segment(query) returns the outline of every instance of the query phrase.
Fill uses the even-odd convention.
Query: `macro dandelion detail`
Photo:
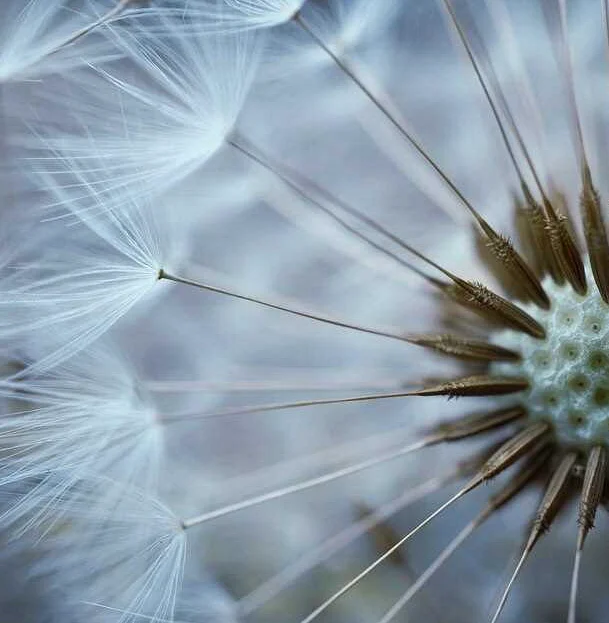
[[[49,3],[38,0],[28,0],[23,3],[11,3],[3,7],[3,20],[2,24],[3,46],[0,56],[0,82],[16,82],[36,79],[45,74],[69,71],[84,63],[87,56],[89,61],[94,58],[99,62],[114,58],[117,54],[101,39],[87,37],[100,26],[127,13],[134,4],[134,0],[122,0],[104,9],[104,3],[85,2],[75,3],[63,0],[53,0]],[[77,51],[71,45],[81,39],[86,40],[85,56],[82,49]]]
[[[609,16],[608,1],[438,0],[434,3],[353,0],[65,0],[50,2],[8,0],[0,27],[0,98],[2,114],[3,235],[0,256],[0,340],[2,357],[0,445],[0,563],[18,588],[0,592],[0,618],[28,621],[174,622],[453,621],[603,621],[609,424],[609,238],[606,231]]]

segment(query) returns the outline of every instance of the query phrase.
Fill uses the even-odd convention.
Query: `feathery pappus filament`
[[[0,254],[0,404],[0,527],[8,545],[5,560],[33,556],[24,590],[35,580],[77,620],[129,623],[376,621],[604,621],[603,593],[609,439],[609,240],[606,229],[609,62],[609,2],[438,0],[434,3],[352,0],[53,0],[9,1],[0,44],[0,95],[3,135],[3,233]]]

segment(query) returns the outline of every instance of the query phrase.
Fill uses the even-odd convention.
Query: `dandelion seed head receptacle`
[[[609,363],[608,320],[607,305],[594,287],[585,295],[579,295],[568,286],[559,286],[549,281],[546,285],[552,304],[549,310],[530,310],[547,329],[546,339],[538,340],[509,331],[499,333],[495,339],[499,344],[519,351],[522,355],[521,362],[496,364],[497,372],[523,374],[529,381],[529,386],[522,398],[531,418],[550,422],[558,440],[568,446],[573,446],[584,451],[591,446],[598,443],[605,445],[609,442],[609,387],[607,383],[607,367]]]

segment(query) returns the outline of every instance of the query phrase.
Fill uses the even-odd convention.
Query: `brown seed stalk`
[[[455,276],[452,276],[455,283],[464,294],[464,301],[483,314],[500,321],[505,325],[540,339],[546,338],[545,328],[535,319],[516,305],[496,294],[480,283],[467,281]]]
[[[609,243],[602,214],[600,197],[593,184],[590,170],[586,162],[582,168],[582,189],[580,199],[580,205],[586,241],[594,278],[600,294],[605,302],[609,304]]]
[[[497,428],[504,426],[520,419],[526,415],[526,410],[522,407],[517,405],[489,412],[469,414],[456,419],[440,423],[432,429],[432,433],[439,435],[442,441],[455,441]]]
[[[603,446],[595,446],[590,452],[588,457],[581,496],[578,521],[580,526],[578,541],[578,549],[582,549],[586,537],[588,533],[594,525],[594,521],[597,509],[600,503],[605,481],[607,465],[607,452]]]
[[[507,394],[519,392],[528,388],[528,380],[522,377],[502,376],[472,375],[471,376],[450,380],[414,391],[411,395],[420,396],[436,396],[445,395],[450,398],[462,396],[490,396]]]
[[[501,266],[526,294],[527,298],[543,309],[549,309],[550,305],[550,301],[541,283],[529,265],[515,249],[508,238],[499,234],[486,225],[481,225],[487,238],[487,246],[491,252],[500,263]]]
[[[544,422],[536,422],[528,426],[502,444],[496,452],[491,455],[481,468],[478,474],[473,480],[479,479],[483,481],[491,479],[534,448],[538,449],[538,445],[543,442],[545,446],[549,440],[550,425]]]
[[[522,188],[524,199],[522,207],[525,217],[528,221],[533,241],[532,248],[538,262],[544,273],[549,274],[556,283],[563,284],[565,279],[560,262],[552,242],[550,221],[546,213],[540,204],[536,201],[527,185],[523,183]]]
[[[579,527],[576,551],[572,575],[568,615],[568,623],[576,623],[576,609],[579,574],[584,543],[587,535],[594,525],[595,515],[603,493],[607,466],[607,453],[604,447],[596,446],[590,451],[587,462],[580,502],[578,519]]]
[[[570,452],[563,457],[551,478],[537,512],[526,544],[516,567],[506,587],[492,619],[491,623],[496,623],[507,600],[510,591],[521,569],[538,540],[548,530],[565,500],[569,482],[577,457],[576,453]]]
[[[569,452],[562,458],[549,483],[536,515],[527,545],[527,549],[531,550],[540,537],[548,531],[563,503],[567,492],[570,478],[578,456],[573,452]]]
[[[547,465],[552,450],[546,443],[542,441],[530,451],[530,457],[526,462],[504,487],[490,497],[486,510],[489,514],[496,511],[511,500],[533,478]]]
[[[581,254],[575,242],[574,237],[569,227],[568,218],[564,215],[557,213],[547,198],[543,203],[546,211],[546,226],[554,253],[558,261],[562,274],[578,294],[584,295],[587,290],[585,271]]]
[[[482,361],[516,361],[520,359],[520,355],[516,352],[485,341],[461,337],[448,334],[438,334],[436,335],[409,335],[405,338],[408,342],[429,348],[445,354],[464,359]]]

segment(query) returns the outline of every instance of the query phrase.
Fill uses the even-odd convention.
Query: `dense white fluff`
[[[68,71],[93,60],[100,62],[117,57],[117,52],[96,34],[90,37],[86,36],[74,43],[69,43],[77,34],[96,24],[108,6],[98,0],[75,3],[68,0],[6,0],[0,8],[0,83],[36,79],[43,75]]]
[[[181,586],[186,552],[186,536],[174,514],[158,500],[127,486],[122,489],[120,499],[110,511],[99,504],[99,491],[119,486],[106,478],[101,477],[80,483],[78,494],[71,500],[61,529],[47,539],[46,545],[50,554],[40,561],[36,571],[47,576],[47,580],[68,594],[74,608],[84,620],[99,622],[136,623],[143,621],[162,623],[172,621]]]
[[[164,266],[167,248],[158,229],[152,207],[143,200],[132,200],[113,207],[107,204],[82,172],[71,170],[67,179],[49,174],[41,174],[38,181],[41,190],[46,192],[61,214],[40,228],[40,232],[23,241],[21,253],[6,266],[0,283],[1,299],[0,339],[7,343],[17,339],[27,353],[35,353],[37,358],[29,368],[41,371],[48,369],[87,347],[152,290],[158,283],[159,270]]]
[[[241,14],[244,18],[249,20],[252,25],[259,26],[269,26],[280,23],[289,19],[297,12],[304,3],[304,0],[226,0],[226,5],[232,9],[235,14]]]
[[[187,15],[192,21],[189,29],[198,32],[231,32],[273,27],[288,21],[296,15],[306,0],[190,0]],[[184,6],[180,0],[169,0],[170,8],[160,12],[184,15]]]
[[[39,130],[50,147],[76,163],[84,170],[104,170],[96,183],[96,189],[105,194],[105,201],[118,202],[140,189],[156,195],[174,185],[205,163],[222,145],[233,128],[257,69],[261,46],[260,36],[253,33],[241,33],[234,35],[184,36],[178,19],[163,19],[163,36],[153,37],[135,22],[129,30],[112,31],[111,39],[128,61],[118,67],[95,67],[72,78],[74,94],[69,110],[77,128],[71,132],[61,125],[52,129],[45,122]]]
[[[62,513],[66,503],[76,495],[75,490],[80,482],[89,478],[104,476],[116,484],[123,483],[137,486],[152,493],[156,491],[163,442],[162,427],[158,422],[154,406],[141,390],[134,373],[115,349],[97,347],[84,352],[43,375],[0,383],[0,396],[4,399],[2,417],[0,421],[0,487],[8,488],[14,501],[2,515],[2,522],[13,524],[17,533],[28,527],[44,527],[46,520]],[[116,504],[117,487],[107,486],[99,489],[96,501],[98,513],[111,508]]]

